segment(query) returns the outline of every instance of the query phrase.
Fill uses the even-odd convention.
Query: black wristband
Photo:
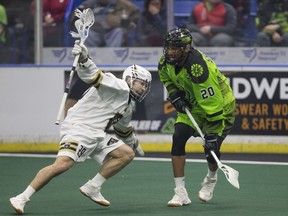
[[[80,59],[81,57],[81,55],[78,62],[82,64],[86,63],[90,57],[89,58],[89,54],[86,58]]]

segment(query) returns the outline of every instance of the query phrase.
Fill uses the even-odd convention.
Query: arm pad
[[[92,85],[96,87],[98,86],[101,81],[103,77],[103,73],[90,58],[84,64],[80,65],[77,69],[77,73],[80,79],[84,81],[84,82]],[[97,83],[96,81],[97,79]]]

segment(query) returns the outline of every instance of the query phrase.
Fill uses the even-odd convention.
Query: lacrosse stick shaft
[[[190,112],[187,107],[185,107],[185,111],[192,123],[195,127],[197,130],[197,131],[202,139],[204,141],[205,141],[204,136],[202,132],[197,123]]]
[[[195,127],[196,128],[198,133],[199,133],[201,138],[202,138],[203,141],[205,141],[204,135],[203,134],[197,123],[194,118],[190,112],[187,107],[185,107],[185,111],[192,123]],[[219,166],[220,165],[222,164],[219,160],[215,153],[213,152],[215,151],[210,151],[213,157]]]
[[[88,37],[89,29],[93,24],[94,22],[94,16],[93,11],[89,8],[85,9],[82,13],[81,11],[77,9],[75,10],[75,14],[79,19],[75,21],[75,26],[77,30],[77,34],[76,32],[70,32],[73,38],[74,37],[80,38],[80,45],[83,45],[87,37]],[[66,85],[65,89],[60,106],[59,110],[57,115],[55,124],[58,125],[60,124],[61,117],[63,113],[66,101],[70,88],[70,87],[77,64],[79,59],[79,55],[77,55],[74,60],[72,68],[70,74],[69,79]]]
[[[232,185],[236,188],[238,189],[240,188],[238,179],[239,173],[238,171],[228,166],[221,163],[214,151],[211,150],[210,152],[217,164],[220,170],[225,174],[226,178],[229,182]],[[185,107],[185,111],[192,123],[195,127],[200,135],[203,141],[205,141],[204,136],[202,132],[197,123],[188,109],[188,108]]]
[[[217,163],[218,166],[220,167],[222,164],[218,158],[214,151],[210,151],[213,157]]]
[[[64,92],[59,109],[56,119],[55,124],[58,125],[60,124],[60,122],[64,109],[67,98],[70,88],[71,83],[74,75],[77,64],[79,59],[79,55],[77,55],[74,60],[71,71],[69,77],[69,78],[66,85]]]

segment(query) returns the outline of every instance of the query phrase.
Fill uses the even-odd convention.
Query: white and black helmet
[[[135,100],[139,102],[141,102],[146,96],[150,90],[151,86],[152,77],[150,72],[146,69],[138,65],[132,64],[134,65],[132,65],[125,69],[122,76],[123,80],[127,82],[130,88],[130,96]],[[135,81],[136,80],[141,80],[146,87],[144,91],[139,92],[133,88]]]

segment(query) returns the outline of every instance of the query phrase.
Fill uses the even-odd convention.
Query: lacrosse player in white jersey
[[[77,162],[86,160],[88,156],[97,161],[101,166],[99,172],[79,189],[81,193],[100,205],[109,206],[110,202],[103,197],[100,191],[102,186],[105,181],[116,174],[133,160],[136,150],[141,148],[131,126],[132,106],[133,101],[141,102],[149,92],[152,78],[150,72],[141,66],[133,65],[127,68],[123,73],[123,79],[116,78],[112,73],[103,73],[89,57],[87,47],[76,41],[72,50],[73,55],[80,55],[77,71],[80,78],[92,86],[87,92],[69,111],[61,126],[60,133],[61,140],[58,154],[54,163],[41,169],[32,181],[24,191],[24,192],[10,199],[10,202],[16,213],[23,214],[25,205],[33,194],[44,186],[53,178],[69,169]],[[112,125],[116,135],[115,138],[106,132]]]

